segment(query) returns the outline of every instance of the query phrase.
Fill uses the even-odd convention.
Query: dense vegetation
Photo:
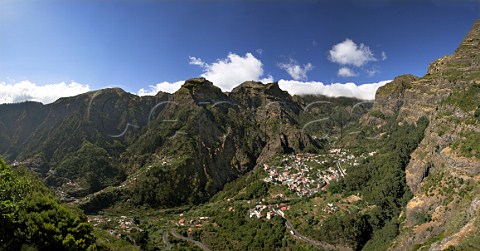
[[[474,110],[480,106],[480,84],[473,84],[460,91],[456,91],[450,94],[446,99],[442,100],[441,104],[453,105],[457,107],[466,112],[470,112],[470,111]]]
[[[269,250],[273,249],[298,250],[315,250],[314,246],[291,236],[285,225],[285,219],[277,217],[270,220],[250,218],[248,210],[265,199],[265,204],[285,203],[291,206],[286,217],[300,233],[315,241],[332,244],[338,247],[350,247],[356,250],[387,250],[393,238],[399,234],[399,215],[412,195],[407,187],[404,171],[412,152],[420,142],[428,122],[426,118],[422,118],[414,125],[399,125],[392,119],[385,129],[389,136],[375,142],[369,141],[368,149],[363,149],[368,132],[359,133],[357,145],[351,149],[360,152],[377,150],[378,154],[369,157],[359,166],[348,168],[346,177],[335,184],[327,191],[323,191],[311,197],[299,198],[278,186],[270,185],[262,180],[264,176],[262,169],[256,169],[234,181],[227,184],[222,191],[214,196],[209,202],[187,209],[184,216],[179,217],[180,212],[142,220],[144,228],[149,229],[149,242],[161,238],[163,232],[169,232],[168,227],[160,231],[159,225],[150,223],[151,219],[178,219],[184,217],[188,219],[197,219],[203,216],[210,217],[201,229],[195,229],[188,235],[215,250]],[[330,203],[338,205],[343,209],[324,214],[321,209]],[[345,202],[351,195],[360,195],[360,201],[349,204]],[[284,193],[288,198],[270,199],[270,193]],[[279,161],[283,157],[275,157],[270,164],[281,165]],[[186,236],[188,227],[180,227],[178,231]],[[175,248],[182,248],[186,243],[175,243]],[[150,178],[161,177],[161,173],[158,173]],[[164,224],[172,224],[171,221],[166,220]],[[158,240],[156,245],[163,245]]]
[[[288,218],[296,229],[313,240],[322,241],[338,246],[347,246],[357,250],[386,250],[394,237],[399,234],[399,215],[412,195],[407,186],[404,172],[411,153],[421,141],[428,122],[427,118],[422,118],[414,125],[398,125],[393,118],[379,131],[370,131],[366,128],[356,135],[356,140],[343,139],[352,142],[348,147],[357,153],[363,153],[376,150],[378,154],[367,157],[361,165],[347,169],[347,176],[335,184],[331,185],[329,190],[320,193],[311,198],[297,198],[287,191],[281,191],[289,199],[279,200],[273,203],[286,202],[293,208],[288,213]],[[210,224],[205,224],[201,230],[192,230],[191,237],[214,249],[254,250],[281,249],[307,250],[315,247],[292,237],[285,225],[285,220],[279,217],[270,220],[250,218],[248,212],[256,203],[278,191],[279,187],[264,183],[260,168],[253,171],[228,184],[208,202],[186,210],[191,217],[209,216]],[[151,207],[169,207],[186,200],[190,194],[183,190],[175,190],[169,189],[172,183],[180,183],[187,187],[196,182],[187,172],[189,164],[181,168],[174,162],[187,163],[192,160],[179,158],[166,165],[152,163],[145,175],[136,180],[134,191],[129,197],[133,207],[143,203]],[[163,245],[161,236],[173,227],[172,223],[179,220],[178,213],[159,216],[161,223],[152,224],[157,218],[141,216],[142,227],[148,231],[148,247]],[[320,206],[314,209],[312,204],[318,204],[319,200],[324,200],[323,207],[329,202],[340,203],[352,195],[359,195],[361,200],[345,210],[337,211],[331,214],[322,214]],[[184,248],[190,244],[171,237],[171,241],[175,241],[175,248]],[[372,140],[372,134],[383,133],[383,137]],[[187,237],[187,226],[178,230]],[[281,157],[272,159],[272,164],[279,165],[278,161]],[[119,212],[131,210],[117,206]],[[345,131],[357,129],[347,125]],[[177,202],[168,198],[178,198]],[[336,120],[335,124],[339,126],[340,121]],[[173,170],[176,175],[169,174]]]
[[[0,159],[0,249],[20,250],[26,248],[44,250],[95,250],[96,248],[94,235],[92,233],[93,228],[87,221],[85,216],[78,210],[60,204],[58,199],[34,176],[24,169],[20,168],[13,169]]]
[[[329,189],[335,193],[350,194],[361,194],[365,201],[373,206],[370,210],[353,215],[333,216],[324,223],[322,238],[339,241],[344,240],[358,250],[365,245],[365,250],[383,250],[388,248],[388,244],[398,233],[398,215],[411,197],[411,193],[406,183],[405,174],[405,168],[409,161],[411,152],[415,149],[423,138],[425,128],[428,124],[428,120],[422,116],[415,125],[406,125],[400,126],[394,121],[390,122],[390,135],[388,139],[380,143],[377,155],[367,158],[361,166],[348,169],[348,175]]]
[[[125,176],[123,172],[120,168],[113,166],[106,150],[85,140],[78,150],[66,156],[65,158],[55,170],[57,175],[55,177],[51,176],[48,180],[49,184],[54,184],[56,182],[62,182],[62,179],[57,177],[69,177],[70,180],[78,181],[83,189],[80,191],[72,192],[73,196],[83,195],[98,191],[103,188],[116,184]]]

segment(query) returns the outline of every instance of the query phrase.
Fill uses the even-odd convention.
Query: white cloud
[[[179,81],[171,83],[169,82],[164,81],[155,85],[150,85],[148,90],[147,88],[147,90],[143,88],[140,89],[137,94],[140,96],[154,96],[160,91],[169,93],[173,93],[177,91],[181,86],[184,82],[185,81]]]
[[[281,79],[279,83],[280,88],[288,92],[292,95],[313,94],[319,94],[329,96],[337,97],[341,96],[350,97],[354,97],[365,100],[372,100],[375,98],[375,94],[378,88],[392,81],[391,80],[381,81],[377,83],[372,83],[360,85],[356,85],[353,83],[335,83],[328,85],[326,85],[321,82],[309,81],[311,82],[303,82],[291,80],[285,80]]]
[[[190,56],[189,59],[190,60],[189,63],[191,65],[195,65],[203,67],[207,67],[208,65],[199,58],[194,57]]]
[[[46,104],[53,102],[62,97],[74,96],[83,93],[90,91],[89,85],[85,85],[74,82],[67,84],[64,82],[51,84],[39,85],[26,80],[17,83],[9,84],[2,82],[0,84],[0,103],[16,103],[24,101],[37,101]]]
[[[244,82],[249,80],[260,81],[264,83],[268,83],[273,82],[273,78],[271,75],[263,76],[263,66],[262,62],[250,53],[245,54],[243,57],[233,53],[229,53],[227,58],[217,60],[216,62],[209,64],[205,62],[200,58],[189,56],[189,64],[198,66],[203,68],[203,74],[200,75],[225,91],[230,91],[235,87]],[[154,85],[150,85],[149,88],[142,88],[136,93],[141,96],[149,95],[151,96],[155,95],[160,91],[171,93],[176,92],[183,85],[184,81],[170,82],[165,81]]]
[[[383,61],[387,59],[387,55],[385,51],[382,51],[381,56],[382,61]]]
[[[337,74],[342,77],[353,77],[358,75],[358,74],[349,68],[347,67],[341,67],[338,71],[338,73]]]
[[[377,83],[372,83],[360,85],[357,85],[353,83],[335,83],[327,85],[321,82],[311,81],[306,82],[291,80],[286,80],[282,79],[278,82],[281,89],[286,91],[293,95],[314,94],[318,94],[335,97],[343,96],[348,97],[354,97],[365,100],[372,100],[375,98],[375,94],[378,88],[391,81],[392,80],[381,81]],[[175,92],[180,88],[184,81],[171,82],[164,82],[149,86],[149,89],[140,89],[137,94],[141,96],[149,95],[154,96],[160,91],[171,93]],[[262,81],[264,83],[272,82],[272,80]]]
[[[203,68],[203,73],[201,76],[206,78],[224,91],[230,91],[235,87],[241,83],[252,80],[266,82],[272,82],[273,80],[272,76],[269,76],[262,78],[264,72],[262,62],[250,53],[246,53],[244,57],[230,52],[226,58],[217,60],[216,62],[209,64],[204,63],[203,65],[196,64]],[[191,57],[199,61],[204,62],[199,59]]]
[[[359,67],[371,61],[375,61],[377,60],[374,56],[369,47],[362,43],[358,45],[350,39],[346,39],[346,40],[333,46],[329,53],[329,60],[335,63],[342,65],[353,65]]]
[[[256,50],[257,53],[261,55],[263,54],[263,49],[260,49],[260,48]]]
[[[288,92],[292,95],[315,94],[319,94],[336,97],[342,96],[349,97],[354,97],[366,100],[372,100],[375,98],[375,94],[378,88],[391,81],[392,80],[381,81],[377,83],[371,83],[356,86],[354,83],[335,83],[327,85],[321,82],[311,81],[306,82],[280,79],[279,84],[280,88]],[[171,93],[176,92],[185,81],[178,81],[176,82],[164,82],[149,86],[149,89],[140,89],[137,94],[141,96],[149,95],[154,96],[160,91]],[[272,79],[265,81],[264,79],[260,81],[264,83],[272,82]]]
[[[292,59],[290,59],[288,63],[280,63],[279,62],[278,67],[285,71],[295,80],[303,80],[303,81],[307,79],[307,72],[312,70],[314,66],[310,63],[306,63],[308,64],[302,66],[298,64],[298,62]]]
[[[263,76],[263,66],[262,62],[250,53],[245,54],[245,56],[240,56],[231,52],[226,58],[221,59],[209,64],[198,58],[190,57],[190,64],[201,66],[204,72],[201,76],[212,82],[224,91],[230,91],[235,87],[245,81],[251,80],[260,81],[264,83],[274,82],[272,75]],[[320,82],[312,81],[286,80],[281,79],[279,83],[280,88],[288,92],[292,95],[307,94],[319,94],[336,97],[340,96],[353,97],[366,100],[371,100],[375,98],[376,90],[392,80],[383,81],[376,83],[365,84],[356,86],[354,83],[335,83],[327,85]],[[150,86],[146,89],[140,89],[137,95],[155,95],[160,91],[173,93],[180,88],[184,81],[178,81],[176,82],[163,82]],[[289,64],[292,66],[298,65],[300,70],[293,70],[292,79],[295,76],[301,76],[304,71],[306,79],[306,72],[310,71],[313,66],[308,64],[301,67],[297,64]],[[356,74],[353,70],[351,73]],[[288,67],[293,69],[296,67]]]

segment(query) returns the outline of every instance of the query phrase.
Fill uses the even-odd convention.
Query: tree
[[[86,217],[80,211],[60,204],[58,199],[35,177],[23,169],[13,170],[0,159],[0,243],[0,249],[6,249],[19,250],[23,247],[35,247],[41,250],[96,250],[95,237],[92,232],[93,228],[87,221]]]

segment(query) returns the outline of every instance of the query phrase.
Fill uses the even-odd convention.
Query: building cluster
[[[349,151],[345,149],[330,149],[328,153],[325,157],[332,159],[332,158],[336,160],[339,163],[343,163],[347,165],[358,166],[360,165],[360,161],[367,158],[368,156],[372,156],[376,154],[378,152],[374,151],[367,153],[363,153],[359,156],[355,156],[354,154],[349,153]]]
[[[195,228],[196,229],[200,230],[207,222],[209,218],[204,216],[188,219],[183,213],[181,215],[180,213],[180,218],[176,224],[178,226],[189,227],[188,230],[188,232],[192,232]]]
[[[290,190],[296,193],[299,197],[310,196],[314,194],[327,185],[333,180],[335,180],[344,175],[345,170],[337,169],[332,167],[325,170],[321,170],[317,168],[313,168],[309,162],[314,162],[319,165],[325,165],[329,162],[326,160],[319,160],[318,155],[310,154],[299,154],[295,155],[286,156],[282,161],[282,165],[278,166],[270,166],[266,164],[264,166],[264,170],[268,175],[263,181],[285,186]]]
[[[263,181],[281,185],[288,187],[288,189],[294,192],[300,197],[307,196],[311,196],[316,193],[321,189],[325,190],[331,182],[345,176],[347,166],[358,166],[361,160],[369,156],[373,156],[376,152],[364,154],[357,157],[353,154],[348,153],[348,150],[336,149],[332,149],[326,154],[314,154],[302,153],[288,156],[282,159],[280,166],[271,166],[264,163],[264,170],[268,175]]]
[[[269,205],[259,203],[261,204],[257,204],[254,208],[249,209],[248,213],[250,218],[264,218],[268,220],[269,220],[276,216],[285,217],[285,213],[289,208],[290,207],[283,203]]]
[[[323,212],[331,214],[332,213],[336,212],[339,208],[332,203],[327,203],[327,204],[322,210]]]
[[[120,216],[120,217],[116,223],[114,228],[107,231],[118,239],[122,238],[128,240],[132,238],[128,235],[133,231],[144,231],[136,225],[133,221],[133,220],[125,216]],[[106,221],[105,218],[101,216],[89,216],[88,221],[94,225],[92,226],[99,226],[97,225],[102,224],[113,221],[110,217]]]

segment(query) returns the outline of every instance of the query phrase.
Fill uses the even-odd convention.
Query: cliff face
[[[138,97],[118,89],[106,89],[67,98],[62,98],[51,104],[45,105],[38,103],[27,103],[4,105],[0,106],[0,120],[3,125],[0,135],[5,135],[0,144],[9,148],[2,148],[0,153],[11,162],[15,160],[28,167],[45,180],[47,184],[57,189],[60,195],[70,194],[76,196],[82,196],[116,183],[125,177],[125,171],[120,168],[115,161],[126,144],[134,139],[135,132],[130,128],[121,136],[128,123],[140,127],[146,125],[149,111],[154,102],[162,97]],[[84,157],[85,165],[79,167],[78,157]],[[92,155],[86,158],[85,153]]]
[[[468,245],[478,240],[473,236],[480,231],[477,227],[479,220],[478,206],[480,199],[479,187],[480,175],[480,149],[478,144],[480,137],[480,20],[475,23],[454,54],[440,58],[431,64],[426,75],[420,78],[409,75],[401,76],[378,90],[373,108],[362,120],[364,124],[380,127],[385,124],[385,119],[395,119],[399,123],[414,123],[420,116],[426,116],[430,122],[426,130],[424,139],[412,155],[406,170],[407,183],[414,195],[403,214],[404,224],[400,235],[392,246],[392,250],[405,250],[414,245],[428,247],[432,250],[440,250],[452,245]]]

